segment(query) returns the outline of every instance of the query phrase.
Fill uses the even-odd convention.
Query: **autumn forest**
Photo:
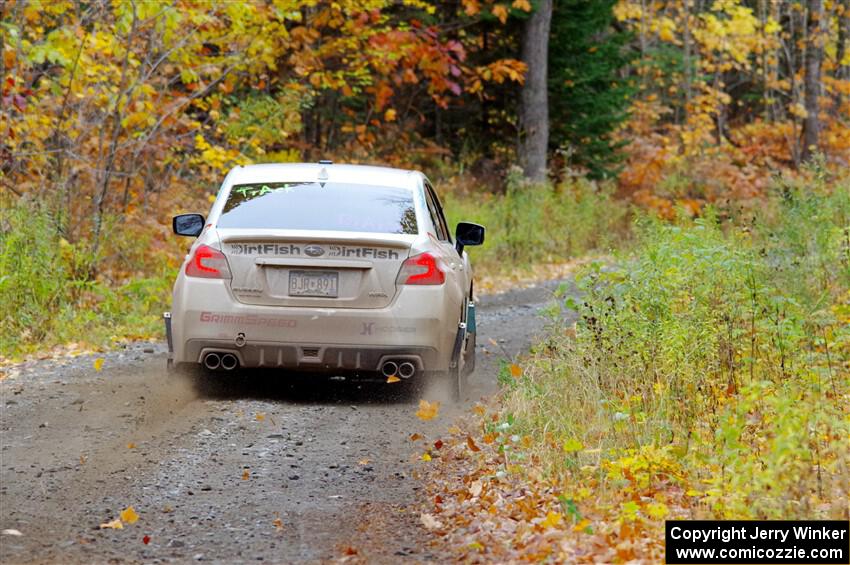
[[[420,169],[433,180],[452,220],[478,221],[488,226],[486,245],[471,252],[484,294],[570,273],[543,311],[547,332],[526,356],[502,355],[498,399],[476,405],[470,421],[421,449],[434,473],[424,527],[468,561],[660,562],[665,518],[847,519],[850,404],[850,0],[255,0],[248,2],[193,0],[8,0],[0,6],[0,362],[13,363],[49,351],[102,351],[131,340],[162,339],[161,319],[185,245],[169,232],[174,213],[207,211],[226,172],[236,164],[330,160]]]

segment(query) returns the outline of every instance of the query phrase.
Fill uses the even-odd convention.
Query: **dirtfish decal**
[[[262,243],[240,244],[229,244],[230,255],[255,255],[278,256],[308,256],[315,257],[323,255],[324,247],[315,244],[303,246],[292,244]],[[332,245],[327,245],[327,257],[336,257],[390,260],[400,260],[400,255],[398,251],[391,249],[383,249],[371,247],[363,247]]]

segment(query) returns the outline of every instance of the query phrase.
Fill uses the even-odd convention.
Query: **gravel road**
[[[478,311],[478,366],[470,381],[466,402],[456,407],[444,401],[437,419],[424,423],[415,416],[420,395],[401,394],[395,384],[292,379],[287,374],[246,372],[225,376],[176,377],[165,374],[165,346],[161,343],[135,344],[123,350],[106,353],[101,371],[95,371],[92,356],[33,362],[15,368],[14,375],[0,381],[0,550],[1,563],[150,563],[204,561],[224,563],[271,563],[347,561],[378,563],[444,561],[446,556],[419,523],[421,446],[408,439],[415,432],[435,439],[478,399],[495,392],[498,359],[525,351],[543,323],[537,311],[550,300],[554,282],[481,299]],[[140,518],[122,529],[97,529],[132,504]],[[426,390],[421,396],[429,400],[441,400]]]

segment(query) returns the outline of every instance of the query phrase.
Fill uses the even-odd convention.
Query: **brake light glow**
[[[220,251],[209,246],[203,244],[197,247],[186,266],[185,272],[187,276],[200,278],[227,279],[231,279],[231,273],[224,254]]]
[[[445,281],[445,272],[440,269],[436,259],[432,254],[425,252],[409,258],[402,264],[397,280],[397,284],[414,285],[442,285]]]

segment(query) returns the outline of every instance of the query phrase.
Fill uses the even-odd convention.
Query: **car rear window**
[[[278,182],[274,183],[242,184],[233,186],[217,224],[221,228],[245,228],[350,231],[378,233],[418,234],[412,190],[400,188],[357,184],[322,182]]]

